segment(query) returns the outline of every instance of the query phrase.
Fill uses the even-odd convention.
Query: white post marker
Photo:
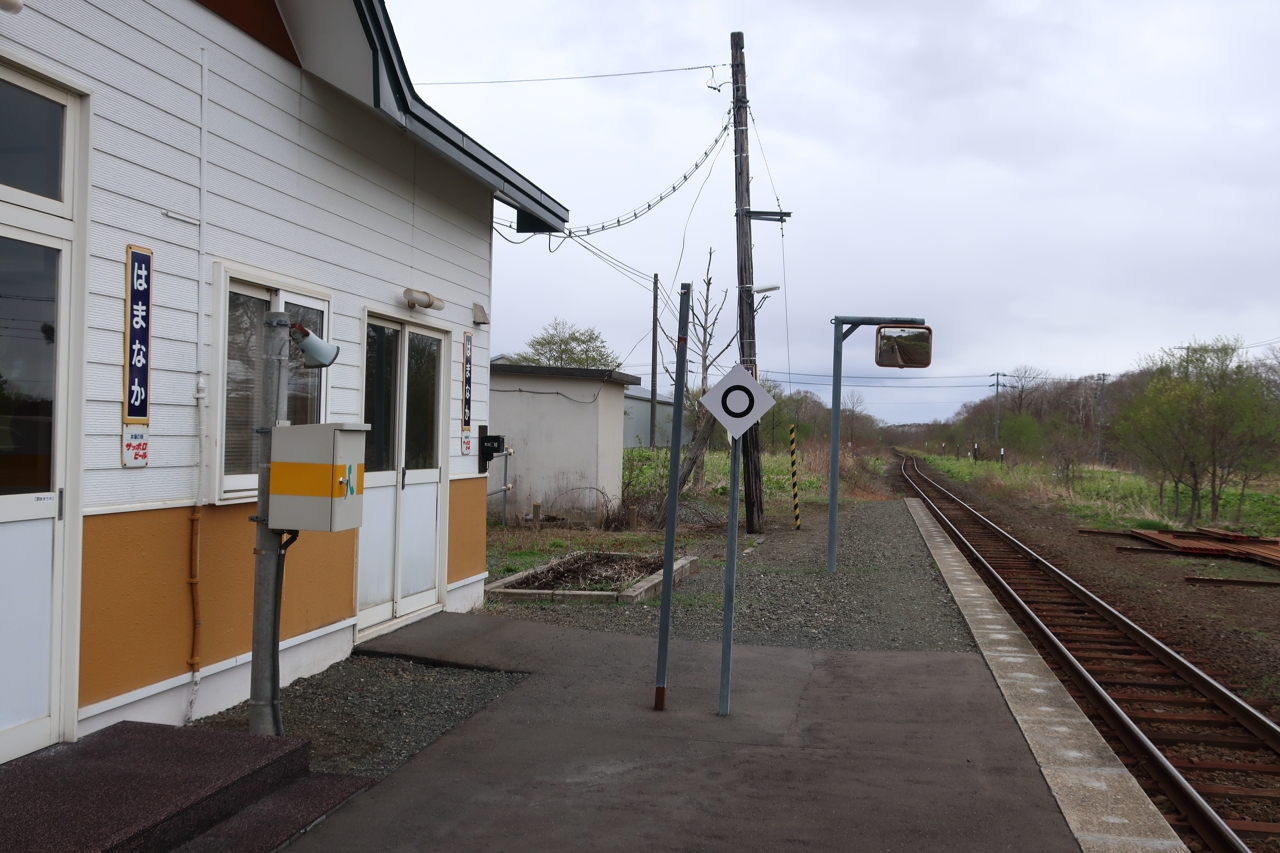
[[[741,364],[737,364],[701,398],[700,402],[725,428],[731,437],[731,457],[728,526],[725,571],[725,590],[723,618],[719,715],[728,716],[729,710],[737,546],[740,460],[741,456],[740,437],[774,405],[775,401]]]

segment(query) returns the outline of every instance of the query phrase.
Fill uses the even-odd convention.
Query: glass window
[[[364,419],[372,427],[366,437],[366,473],[395,470],[395,442],[400,330],[369,322],[366,332]]]
[[[56,372],[56,303],[59,250],[0,236],[0,494],[52,492],[53,400]]]
[[[55,200],[62,200],[63,131],[65,106],[0,78],[0,184]]]
[[[254,429],[260,425],[262,416],[262,350],[265,313],[282,305],[291,322],[299,323],[323,338],[327,319],[322,307],[294,302],[286,295],[240,285],[245,290],[257,290],[254,294],[232,290],[228,296],[227,331],[227,368],[223,468],[224,488],[231,491],[256,489],[258,446]],[[323,371],[305,368],[301,351],[291,342],[290,347],[286,417],[293,425],[320,423],[323,418]]]
[[[303,352],[292,340],[290,344],[289,366],[290,370],[287,412],[288,421],[294,425],[321,423],[321,407],[322,369],[305,368]],[[319,308],[300,305],[285,301],[285,308],[291,323],[300,324],[321,339],[325,339],[324,312]]]
[[[408,336],[409,342],[406,393],[405,444],[405,467],[412,469],[432,469],[438,467],[437,438],[437,424],[439,381],[440,341],[432,337],[411,332]]]
[[[257,475],[258,447],[253,429],[260,424],[262,392],[262,360],[261,355],[263,326],[269,306],[268,300],[231,291],[228,303],[224,475],[248,474]]]

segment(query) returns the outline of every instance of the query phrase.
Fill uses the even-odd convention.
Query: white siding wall
[[[362,407],[363,311],[400,305],[405,286],[430,291],[449,303],[443,311],[417,312],[425,323],[452,334],[450,465],[452,476],[476,472],[476,457],[460,457],[461,331],[475,332],[473,425],[487,420],[488,333],[471,325],[472,301],[489,307],[492,198],[489,189],[451,168],[372,110],[296,67],[190,0],[32,0],[20,15],[0,15],[0,48],[34,70],[52,69],[91,90],[89,245],[87,294],[84,506],[88,511],[192,501],[196,487],[198,434],[195,390],[199,227],[163,214],[200,215],[201,48],[207,55],[205,209],[206,369],[215,376],[223,370],[211,312],[226,310],[210,286],[213,261],[220,259],[314,285],[332,293],[330,336],[343,350],[330,372],[329,420],[359,420]],[[124,250],[130,242],[155,250],[150,467],[122,470],[119,459],[124,307]]]

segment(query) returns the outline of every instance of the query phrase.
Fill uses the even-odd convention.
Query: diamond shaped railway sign
[[[725,428],[732,438],[737,439],[759,420],[775,404],[774,400],[741,364],[735,364],[725,376],[702,397],[700,402]]]

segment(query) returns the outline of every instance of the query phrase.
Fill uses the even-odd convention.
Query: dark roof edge
[[[559,367],[540,365],[508,364],[490,364],[490,374],[525,375],[536,375],[554,377],[590,379],[615,382],[624,385],[638,385],[641,381],[640,377],[615,370],[584,368]]]
[[[403,116],[406,129],[433,149],[492,187],[502,200],[535,217],[555,233],[562,233],[567,225],[570,210],[426,104],[414,90],[383,0],[353,0],[366,31],[383,61],[380,65],[391,74],[387,81],[397,102],[396,106]],[[375,98],[380,84],[375,74]]]

